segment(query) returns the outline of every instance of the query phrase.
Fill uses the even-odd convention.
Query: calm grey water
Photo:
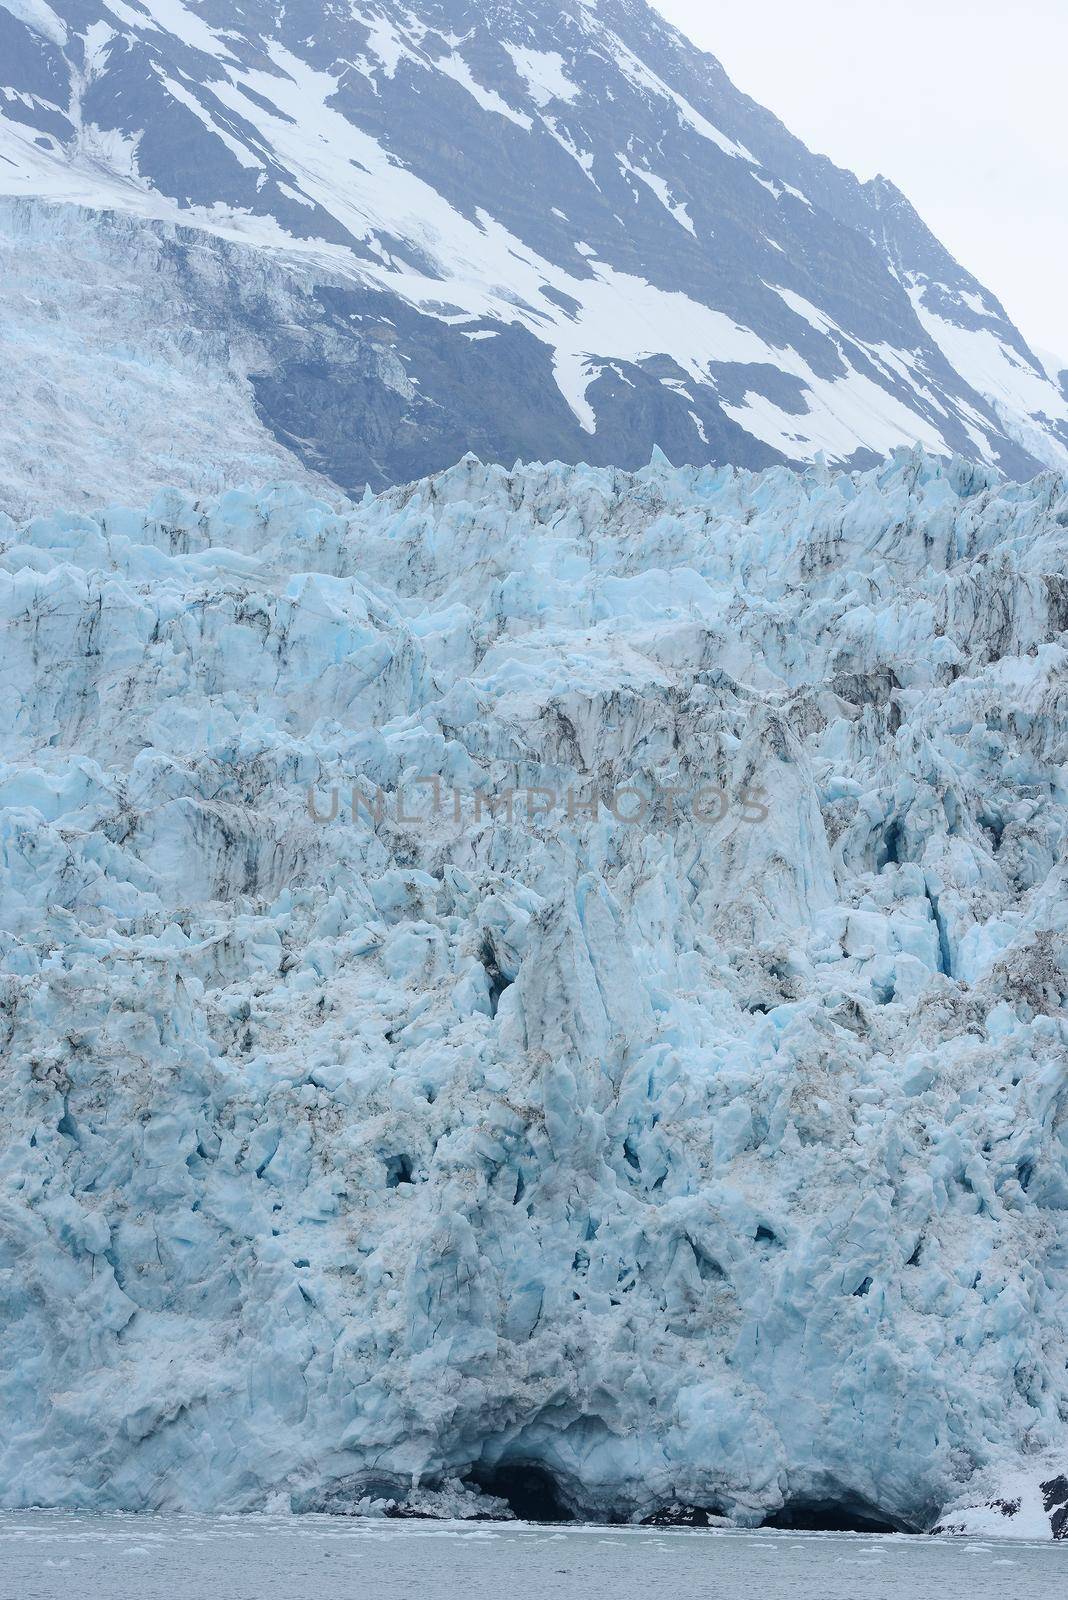
[[[136,1516],[35,1512],[0,1514],[0,1596],[14,1600],[357,1600],[648,1600],[991,1600],[1061,1600],[1068,1591],[1068,1549],[1063,1545],[889,1536],[691,1531],[380,1522],[328,1518]]]

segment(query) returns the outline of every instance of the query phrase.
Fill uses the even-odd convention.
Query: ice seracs
[[[448,472],[340,509],[295,487],[3,523],[0,557],[2,1196],[0,1203],[0,1499],[9,1504],[237,1509],[465,1505],[476,1492],[558,1514],[926,1528],[971,1492],[974,1504],[1066,1443],[1065,1218],[1068,1213],[1065,834],[1068,483],[1054,472],[1014,485],[983,466],[905,451],[866,474],[786,471],[486,467],[470,456]]]

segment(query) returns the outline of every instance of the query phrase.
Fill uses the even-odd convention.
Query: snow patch
[[[684,203],[676,201],[666,180],[656,174],[635,165],[624,155],[617,152],[617,158],[622,169],[637,178],[649,188],[672,218],[688,231],[691,235],[696,236],[694,225]]]
[[[456,53],[436,59],[432,68],[451,78],[463,87],[482,108],[501,116],[527,131],[533,126],[532,120],[527,114],[514,110],[496,91],[486,88],[477,82],[464,58]]]
[[[582,88],[566,76],[564,58],[557,52],[536,50],[505,42],[505,48],[511,57],[520,76],[526,83],[528,95],[540,109],[552,101],[571,103],[580,96]]]
[[[66,24],[44,0],[3,0],[4,9],[34,32],[63,48],[67,45],[69,36]]]

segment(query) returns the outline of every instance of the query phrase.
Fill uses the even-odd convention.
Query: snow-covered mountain
[[[102,480],[128,494],[171,480],[195,489],[215,486],[241,462],[262,478],[282,453],[292,476],[358,491],[440,469],[469,448],[488,459],[541,458],[637,466],[658,443],[673,460],[750,464],[827,458],[862,466],[902,442],[965,455],[1022,475],[1068,461],[1068,394],[1030,352],[994,297],[950,258],[891,183],[863,183],[809,151],[641,0],[169,0],[0,0],[0,205],[3,259],[30,254],[3,274],[0,325],[6,381],[0,476],[9,510],[50,496],[100,498],[97,482],[74,482],[66,449],[41,450],[42,429],[77,437]]]
[[[459,467],[339,513],[293,488],[199,502],[168,492],[147,509],[0,525],[0,1121],[0,1502],[106,1507],[351,1509],[385,1495],[452,1512],[499,1502],[550,1513],[928,1527],[949,1503],[946,1526],[1068,1533],[1068,1012],[1068,479],[1003,484],[991,468],[904,452],[868,474],[731,470]]]

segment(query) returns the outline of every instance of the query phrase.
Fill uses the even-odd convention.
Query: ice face
[[[1065,868],[1068,485],[1053,472],[1021,486],[905,450],[870,473],[701,471],[459,466],[339,512],[292,487],[4,525],[2,559],[3,1088],[0,1492],[5,1503],[188,1508],[351,1506],[411,1489],[456,1497],[459,1478],[498,1494],[519,1480],[563,1509],[623,1518],[692,1505],[750,1523],[813,1509],[921,1527],[972,1480],[1064,1442],[1068,1173]]]

